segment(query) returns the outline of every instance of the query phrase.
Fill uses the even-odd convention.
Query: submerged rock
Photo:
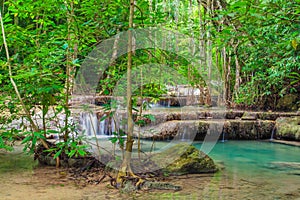
[[[217,167],[212,159],[207,155],[193,146],[189,144],[185,143],[179,143],[158,154],[154,155],[151,159],[158,165],[160,165],[165,173],[170,174],[180,174],[180,175],[184,174],[207,173],[213,173],[217,171]]]
[[[297,170],[299,173],[300,169],[300,163],[298,162],[271,162],[269,166],[269,168],[281,170]]]

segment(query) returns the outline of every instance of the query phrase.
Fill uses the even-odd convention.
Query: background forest
[[[222,98],[227,107],[236,108],[271,110],[298,110],[300,102],[300,0],[289,1],[279,0],[246,0],[240,1],[230,0],[140,0],[135,2],[135,6],[133,23],[134,29],[152,27],[160,27],[176,31],[198,40],[203,58],[201,66],[209,70],[212,66],[216,66],[223,79],[225,88]],[[101,42],[121,32],[128,30],[129,1],[119,0],[92,0],[88,1],[72,0],[0,0],[1,10],[9,56],[9,61],[5,49],[4,40],[0,40],[0,107],[2,113],[0,117],[1,130],[5,129],[4,125],[23,114],[30,118],[30,110],[39,104],[44,117],[54,104],[56,113],[64,112],[69,115],[68,103],[76,73],[86,56]],[[161,63],[169,65],[191,80],[191,85],[196,86],[201,83],[198,76],[194,69],[171,53],[158,50],[140,50],[134,53],[133,67],[147,63]],[[128,57],[124,56],[115,60],[109,67],[100,81],[98,91],[102,95],[110,95],[116,83],[126,71]],[[47,133],[45,123],[42,130],[31,123],[35,134],[29,134],[28,141],[37,140]],[[72,127],[68,126],[66,119],[65,126],[61,126],[61,131],[66,133],[65,143],[68,139],[68,133],[72,131]],[[3,130],[2,137],[8,134],[7,139],[11,136],[9,132]],[[16,87],[11,83],[12,78]],[[17,86],[19,92],[15,92]]]

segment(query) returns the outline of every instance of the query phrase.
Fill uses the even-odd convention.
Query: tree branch
[[[37,126],[32,119],[31,115],[29,111],[24,103],[17,86],[13,78],[12,71],[12,69],[10,61],[10,57],[8,48],[6,40],[6,38],[3,21],[2,14],[1,10],[0,12],[0,19],[2,34],[3,38],[3,42],[6,54],[8,69],[9,67],[9,73],[10,81],[20,102],[23,110],[30,123],[31,127],[34,132],[38,132],[39,130]],[[45,148],[49,149],[48,144],[42,139],[40,139],[40,140]]]

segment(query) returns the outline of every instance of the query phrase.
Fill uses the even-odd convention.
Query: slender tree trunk
[[[207,30],[206,33],[207,40],[206,49],[206,56],[207,74],[208,78],[207,76],[208,83],[206,83],[207,90],[206,93],[205,104],[209,106],[211,106],[212,105],[211,100],[211,84],[210,86],[212,67],[212,45],[211,34],[210,30]],[[207,12],[209,16],[212,16],[213,10],[213,2],[210,0],[208,0],[207,3]],[[212,25],[212,21],[210,19],[206,22],[211,25]]]
[[[113,46],[113,51],[110,62],[110,66],[112,66],[116,64],[116,62],[118,51],[118,47],[120,36],[118,33],[119,33],[119,28],[117,31],[117,36],[116,34]]]
[[[222,69],[222,66],[220,66],[220,58],[219,60],[220,56],[220,52],[219,49],[216,49],[215,56],[215,62],[216,68],[220,71],[221,75],[223,73],[221,69]],[[221,92],[223,88],[218,88],[218,97],[217,104],[218,106],[222,105],[222,96],[223,94]]]
[[[229,96],[228,90],[229,91],[228,77],[227,60],[226,51],[226,47],[223,47],[221,54],[223,59],[222,60],[223,77],[224,83],[224,91],[223,98],[224,98],[223,100],[227,106],[228,102]]]
[[[128,128],[127,133],[126,152],[128,152],[127,157],[125,154],[125,158],[129,163],[130,161],[131,156],[133,141],[133,131],[134,125],[133,121],[132,108],[132,90],[131,86],[132,82],[131,80],[132,62],[132,52],[133,48],[132,41],[132,31],[129,29],[132,29],[133,25],[134,5],[134,0],[130,0],[130,10],[129,23],[128,42],[128,54],[127,73],[127,116],[127,124]]]
[[[141,104],[139,108],[139,112],[137,120],[138,122],[141,118],[142,121],[143,104],[143,69],[141,66],[140,71],[140,77],[141,75],[140,82],[140,97],[139,97],[141,100]],[[141,126],[139,123],[138,136],[138,156],[140,160],[141,158],[141,145],[140,136],[141,130]]]
[[[226,69],[225,80],[225,85],[226,97],[225,95],[226,100],[226,104],[229,106],[231,102],[231,94],[230,90],[231,92],[230,84],[231,76],[230,78],[231,68],[231,56],[228,56],[228,60],[225,60],[225,63],[224,64]],[[225,53],[226,55],[226,51],[225,49]],[[226,56],[224,57],[226,58]]]
[[[0,19],[2,34],[3,38],[3,42],[6,54],[8,69],[9,67],[9,75],[11,83],[20,102],[23,110],[24,111],[27,118],[28,119],[31,126],[31,129],[35,132],[39,132],[39,128],[38,127],[34,122],[31,116],[30,112],[26,107],[20,94],[17,86],[13,78],[12,72],[12,68],[11,66],[9,52],[8,47],[6,42],[6,38],[3,21],[2,14],[1,10],[0,12]],[[49,147],[47,143],[42,139],[40,139],[41,142],[46,149],[49,149]]]
[[[72,28],[74,21],[74,3],[75,2],[71,1],[69,6],[65,1],[66,6],[70,8],[69,9],[67,13],[67,20],[68,26],[67,24],[68,30],[67,29],[68,33],[67,39],[68,43],[67,53],[66,58],[67,56],[66,63],[66,72],[65,93],[66,93],[65,100],[65,127],[64,140],[66,143],[69,137],[68,121],[70,114],[69,108],[68,103],[69,105],[69,99],[72,94],[74,83],[75,78],[76,66],[72,63],[76,60],[78,52],[78,45],[76,41],[76,37],[73,29]]]
[[[75,77],[76,67],[73,63],[77,58],[78,52],[78,42],[75,34],[74,25],[74,14],[75,16],[74,9],[74,3],[75,2],[71,1],[69,6],[66,2],[66,6],[69,7],[67,14],[67,20],[68,34],[67,39],[68,43],[67,54],[66,73],[67,77],[66,82],[67,94],[71,95],[73,90],[74,82]]]
[[[241,82],[240,74],[241,68],[238,58],[237,47],[238,47],[238,43],[237,43],[234,48],[235,58],[235,68],[236,66],[235,75],[235,79],[234,94],[234,98],[237,98],[238,92]]]
[[[118,175],[116,181],[117,187],[121,187],[123,182],[123,177],[127,175],[130,176],[135,176],[133,173],[130,165],[133,145],[134,140],[133,139],[133,131],[134,125],[132,111],[132,89],[131,87],[132,83],[131,79],[132,65],[133,46],[132,41],[133,43],[132,36],[133,36],[132,31],[133,26],[134,8],[134,0],[130,0],[130,10],[129,21],[128,42],[128,49],[127,76],[127,129],[128,127],[127,134],[127,139],[126,143],[125,154],[123,162],[119,170]]]
[[[203,0],[198,0],[198,6],[199,24],[199,34],[200,48],[199,46],[200,53],[200,57],[199,66],[198,70],[201,75],[206,69],[206,44],[205,40],[206,36],[205,25],[205,16],[204,9],[202,12],[203,4]],[[204,99],[204,84],[202,78],[197,85],[198,88],[200,92],[199,97],[199,105],[203,105],[205,104]]]
[[[202,68],[203,62],[205,60],[204,49],[204,33],[203,20],[202,9],[201,11],[202,5],[202,0],[198,0],[198,7],[199,23],[199,34],[200,48],[199,46],[200,54],[200,63],[199,61],[200,66],[199,70],[203,69]]]
[[[176,23],[175,29],[178,30],[179,14],[180,16],[179,12],[180,14],[179,10],[180,4],[180,0],[175,0],[176,4],[175,2],[175,12],[174,10],[175,16],[175,25]],[[176,39],[175,48],[175,52],[178,52],[179,49],[178,44],[178,36],[179,35],[175,34],[175,41]]]

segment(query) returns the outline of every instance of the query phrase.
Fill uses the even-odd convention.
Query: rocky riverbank
[[[299,120],[300,113],[292,112],[254,112],[235,110],[211,110],[194,107],[185,109],[184,106],[180,111],[172,110],[163,110],[147,112],[147,114],[152,114],[156,121],[145,121],[145,125],[135,131],[137,137],[139,133],[142,138],[148,139],[167,140],[176,138],[179,139],[187,139],[204,140],[204,139],[208,133],[218,134],[220,140],[254,140],[275,139],[294,140],[299,141],[300,137],[300,131]],[[283,123],[282,118],[285,122],[291,120],[295,123]]]

